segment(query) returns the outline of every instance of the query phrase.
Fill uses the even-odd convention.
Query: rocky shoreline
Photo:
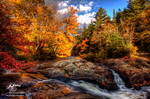
[[[119,73],[119,74],[123,80],[124,80],[127,87],[129,88],[133,87],[131,88],[139,89],[143,86],[150,86],[150,65],[148,61],[141,60],[137,59],[130,61],[132,60],[126,60],[114,59],[110,59],[108,60],[107,60],[104,62],[105,66],[114,70],[118,73]]]
[[[21,84],[21,87],[17,88],[18,93],[19,92],[29,92],[33,94],[29,96],[33,99],[40,99],[37,97],[39,97],[43,99],[49,98],[47,99],[102,99],[101,97],[97,97],[86,93],[74,91],[73,89],[66,85],[56,81],[44,82],[39,82],[44,80],[55,79],[64,82],[64,83],[71,80],[81,80],[86,81],[97,84],[100,88],[109,90],[110,91],[117,90],[118,88],[117,84],[115,83],[113,75],[110,69],[112,69],[116,71],[121,77],[124,81],[127,87],[131,88],[139,89],[143,86],[150,86],[150,65],[148,62],[139,60],[129,61],[130,60],[111,59],[107,60],[102,63],[98,63],[100,64],[104,64],[104,66],[92,63],[83,59],[77,59],[73,58],[75,59],[66,59],[60,60],[56,62],[50,63],[52,62],[45,62],[39,63],[35,66],[31,68],[32,71],[23,70],[18,73],[14,74],[9,74],[4,71],[0,73],[2,73],[0,79],[0,84],[1,86],[0,91],[1,95],[9,91],[7,88],[10,83],[8,82]],[[21,97],[25,99],[28,97],[24,96],[14,97],[11,96],[12,99],[21,99]]]

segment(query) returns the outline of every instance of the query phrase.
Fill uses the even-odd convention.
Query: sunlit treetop
[[[20,4],[22,0],[7,0],[14,3]]]

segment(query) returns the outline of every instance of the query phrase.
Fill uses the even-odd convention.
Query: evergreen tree
[[[144,36],[144,31],[148,31],[149,26],[148,19],[149,19],[147,15],[148,14],[145,14],[149,12],[145,12],[147,8],[147,6],[149,6],[150,5],[150,1],[148,0],[129,0],[128,5],[126,9],[123,10],[125,11],[119,12],[118,11],[117,15],[116,19],[119,26],[119,28],[120,32],[124,32],[128,31],[128,33],[129,35],[133,33],[132,37],[134,41],[134,42],[139,48],[143,50],[143,49],[147,49],[147,47],[142,47],[144,43],[143,40],[144,39],[141,39],[142,34]],[[146,37],[144,41],[147,41],[148,40]],[[145,17],[147,16],[147,18]],[[147,42],[146,44],[148,44]],[[123,31],[124,30],[126,31]],[[145,37],[142,37],[143,38]]]
[[[113,23],[116,24],[116,12],[114,8],[113,11]]]
[[[106,22],[105,21],[107,17],[108,19],[108,15],[107,15],[105,10],[103,8],[99,8],[98,12],[96,13],[95,20],[96,18],[95,27],[96,31],[98,31],[102,28],[102,24],[103,26]]]

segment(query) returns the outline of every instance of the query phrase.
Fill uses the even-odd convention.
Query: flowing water
[[[63,84],[71,88],[76,91],[87,93],[93,95],[101,97],[104,99],[148,99],[147,96],[148,92],[150,92],[150,87],[144,87],[140,90],[138,90],[130,89],[126,87],[124,82],[121,78],[115,71],[111,70],[114,76],[114,79],[119,89],[116,91],[110,91],[103,89],[99,88],[99,86],[95,84],[90,83],[82,80],[77,81],[73,80],[71,80],[67,82],[62,82],[58,80],[55,80],[55,81]],[[50,81],[54,81],[54,79],[50,79],[48,80],[41,81],[38,83]]]
[[[114,80],[119,88],[120,89],[127,89],[124,82],[123,81],[120,77],[115,71],[111,70],[113,74],[114,78]]]
[[[83,91],[90,94],[98,96],[103,97],[103,99],[148,99],[147,96],[147,92],[150,91],[150,88],[149,87],[145,87],[145,89],[143,86],[142,90],[137,91],[137,90],[130,89],[126,88],[125,84],[118,74],[114,71],[112,69],[113,76],[114,74],[114,79],[117,84],[117,85],[119,88],[119,90],[112,92],[99,88],[98,85],[95,85],[81,80],[79,81],[71,81],[69,84],[74,87],[77,87]]]
[[[126,87],[124,82],[119,75],[115,71],[111,70],[114,77],[114,81],[115,81],[119,89],[115,91],[107,91],[109,90],[99,88],[99,86],[95,84],[91,83],[81,80],[77,81],[73,80],[70,80],[66,82],[60,80],[52,79],[40,81],[37,83],[48,82],[53,82],[53,81],[61,83],[65,85],[75,91],[87,93],[93,95],[100,97],[102,97],[104,99],[148,99],[148,92],[150,95],[150,87],[142,87],[141,90],[138,90],[130,89]],[[30,99],[30,95],[33,94],[29,92],[27,95],[28,97],[28,99]]]
[[[109,90],[99,88],[99,86],[95,84],[91,83],[81,80],[77,81],[73,80],[70,80],[66,82],[54,79],[45,80],[39,81],[36,83],[50,82],[54,82],[63,83],[61,84],[65,85],[73,90],[78,92],[82,92],[90,94],[98,97],[102,97],[102,99],[148,99],[147,96],[149,92],[150,94],[150,87],[144,87],[140,89],[142,90],[138,90],[130,89],[126,87],[124,82],[121,78],[115,71],[111,70],[113,74],[114,78],[114,80],[116,83],[119,89],[116,91],[107,91]],[[27,99],[32,99],[29,97],[33,94],[32,92],[28,92],[26,95]]]

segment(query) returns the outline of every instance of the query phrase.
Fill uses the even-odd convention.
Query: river
[[[150,87],[142,87],[141,90],[136,90],[131,88],[127,88],[125,85],[124,81],[121,78],[115,71],[111,70],[113,74],[114,78],[114,79],[116,83],[119,88],[118,90],[114,91],[107,91],[109,90],[99,88],[99,86],[95,84],[81,80],[75,81],[76,80],[72,80],[65,82],[60,81],[55,79],[51,79],[42,81],[39,81],[39,83],[43,82],[56,81],[70,87],[71,88],[75,91],[87,93],[98,97],[102,97],[104,99],[148,99],[148,94],[150,91]]]
[[[76,92],[80,92],[90,94],[98,97],[102,97],[102,99],[150,99],[150,87],[146,86],[148,87],[143,87],[139,90],[136,90],[132,88],[127,88],[125,85],[125,83],[119,75],[119,74],[114,71],[114,70],[111,70],[114,77],[114,81],[115,81],[119,89],[115,91],[109,91],[105,89],[100,88],[97,84],[94,84],[86,81],[80,80],[71,80],[71,79],[67,81],[63,81],[56,79],[51,79],[38,81],[37,83],[46,82],[50,82],[52,81],[61,83],[66,86],[70,88],[74,91]],[[30,97],[32,94],[32,92],[29,92],[25,95],[29,98],[27,99],[31,99]],[[70,58],[72,58],[71,56]]]

